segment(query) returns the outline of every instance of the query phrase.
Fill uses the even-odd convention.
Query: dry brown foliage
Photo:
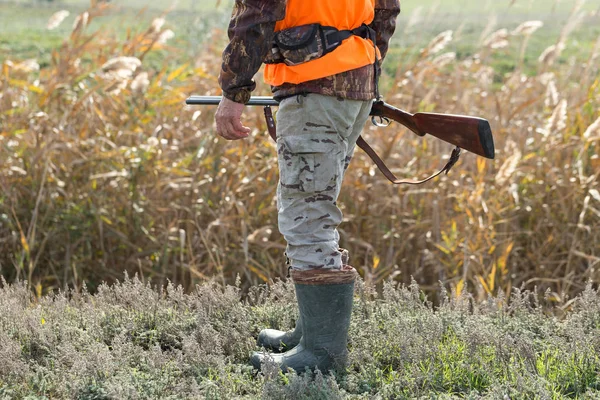
[[[9,279],[25,279],[41,293],[67,284],[79,288],[85,280],[92,291],[102,280],[113,281],[126,269],[156,283],[172,282],[191,288],[195,282],[216,275],[229,284],[240,274],[246,287],[284,274],[283,241],[276,229],[275,187],[278,178],[274,145],[267,139],[260,109],[248,109],[244,121],[255,128],[249,140],[230,144],[215,137],[212,109],[183,107],[188,94],[218,94],[219,47],[208,43],[204,55],[175,69],[151,70],[144,61],[149,53],[166,48],[170,36],[159,19],[143,32],[131,32],[123,42],[104,32],[87,33],[88,23],[105,13],[108,6],[101,2],[79,16],[69,39],[54,51],[51,65],[40,70],[35,61],[5,61],[0,77],[0,272]],[[426,291],[441,282],[460,291],[469,284],[481,297],[522,285],[551,291],[556,302],[568,305],[567,295],[582,290],[587,279],[599,280],[600,243],[599,144],[598,106],[600,102],[597,50],[586,60],[577,60],[566,66],[555,63],[558,49],[563,48],[567,31],[539,62],[539,74],[527,77],[520,68],[504,76],[493,70],[491,56],[510,41],[522,45],[521,58],[538,22],[534,21],[510,34],[506,29],[487,34],[475,55],[457,61],[456,54],[443,52],[453,33],[448,31],[433,40],[413,65],[399,65],[385,99],[401,108],[483,116],[490,120],[496,137],[497,159],[492,163],[467,153],[449,175],[419,188],[393,187],[380,175],[365,154],[357,152],[347,176],[340,202],[346,218],[340,229],[343,246],[349,248],[352,262],[367,282],[378,283],[389,276],[408,283],[412,274]],[[367,126],[364,135],[396,173],[411,176],[428,172],[441,165],[450,148],[438,140],[418,138],[398,125],[383,129]]]

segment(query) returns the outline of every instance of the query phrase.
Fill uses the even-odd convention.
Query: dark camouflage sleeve
[[[396,19],[400,12],[400,0],[376,0],[375,5],[375,13],[373,22],[369,25],[377,32],[376,44],[380,51],[383,60],[389,47],[389,42],[396,28]]]
[[[236,0],[233,11],[228,31],[230,41],[223,53],[223,61],[219,79],[219,83],[226,98],[239,103],[247,103],[256,85],[253,78],[259,69],[273,42],[274,30],[276,22],[285,18],[286,0]]]

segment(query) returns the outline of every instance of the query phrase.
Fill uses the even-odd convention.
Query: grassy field
[[[242,398],[287,399],[563,399],[600,399],[600,295],[597,288],[600,281],[600,0],[432,1],[406,2],[382,78],[386,100],[402,108],[488,117],[495,135],[496,159],[488,162],[466,153],[449,174],[423,187],[393,187],[379,174],[363,152],[355,153],[339,202],[344,214],[340,240],[361,277],[357,285],[350,336],[349,369],[330,376],[284,376],[267,365],[263,374],[255,374],[247,364],[259,330],[265,327],[288,329],[297,317],[292,284],[276,281],[287,274],[283,259],[284,241],[277,233],[275,190],[278,179],[275,147],[267,138],[261,109],[247,109],[243,120],[254,129],[249,139],[232,144],[215,138],[213,109],[182,106],[188,94],[219,94],[217,78],[230,10],[225,1],[215,10],[216,1],[181,1],[163,20],[159,18],[170,3],[154,3],[143,11],[136,1],[89,7],[83,2],[47,3],[0,2],[0,296],[0,399]],[[366,126],[363,135],[398,176],[422,176],[440,166],[450,147],[429,137],[419,138],[398,125],[382,129]],[[49,16],[63,8],[72,12],[55,31],[45,30]],[[269,88],[259,80],[257,94],[269,94]],[[141,278],[121,282],[124,270]]]

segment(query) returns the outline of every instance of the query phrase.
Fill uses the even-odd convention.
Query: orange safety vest
[[[289,66],[284,63],[267,64],[264,71],[264,81],[273,86],[278,86],[284,83],[296,84],[333,75],[366,66],[375,62],[375,47],[371,40],[366,39],[353,35],[343,41],[341,45],[331,52],[321,57],[299,65]],[[351,30],[359,27],[363,24],[369,24],[373,21],[374,15],[375,0],[287,0],[286,15],[284,19],[277,22],[275,28],[275,32],[299,26],[318,23],[323,26],[330,26],[342,30]]]

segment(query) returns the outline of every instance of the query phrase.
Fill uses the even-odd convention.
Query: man
[[[277,145],[280,180],[277,187],[278,219],[279,229],[288,243],[286,252],[299,306],[299,317],[294,331],[284,332],[267,329],[260,332],[257,344],[275,350],[281,346],[289,351],[272,356],[284,371],[289,367],[301,373],[306,367],[323,371],[344,366],[347,358],[347,337],[350,320],[356,271],[348,265],[344,250],[338,247],[339,237],[337,226],[342,222],[342,214],[336,203],[345,173],[355,148],[356,141],[369,115],[373,99],[378,97],[377,82],[379,66],[388,49],[389,40],[395,29],[395,21],[400,11],[399,0],[237,0],[228,31],[230,42],[223,54],[223,62],[219,80],[224,96],[215,115],[218,134],[229,140],[244,139],[251,130],[241,124],[241,114],[255,87],[254,76],[263,62],[267,63],[264,75],[265,81],[272,85],[274,96],[280,103],[277,114]],[[252,364],[258,369],[267,354],[256,352],[251,357]]]

